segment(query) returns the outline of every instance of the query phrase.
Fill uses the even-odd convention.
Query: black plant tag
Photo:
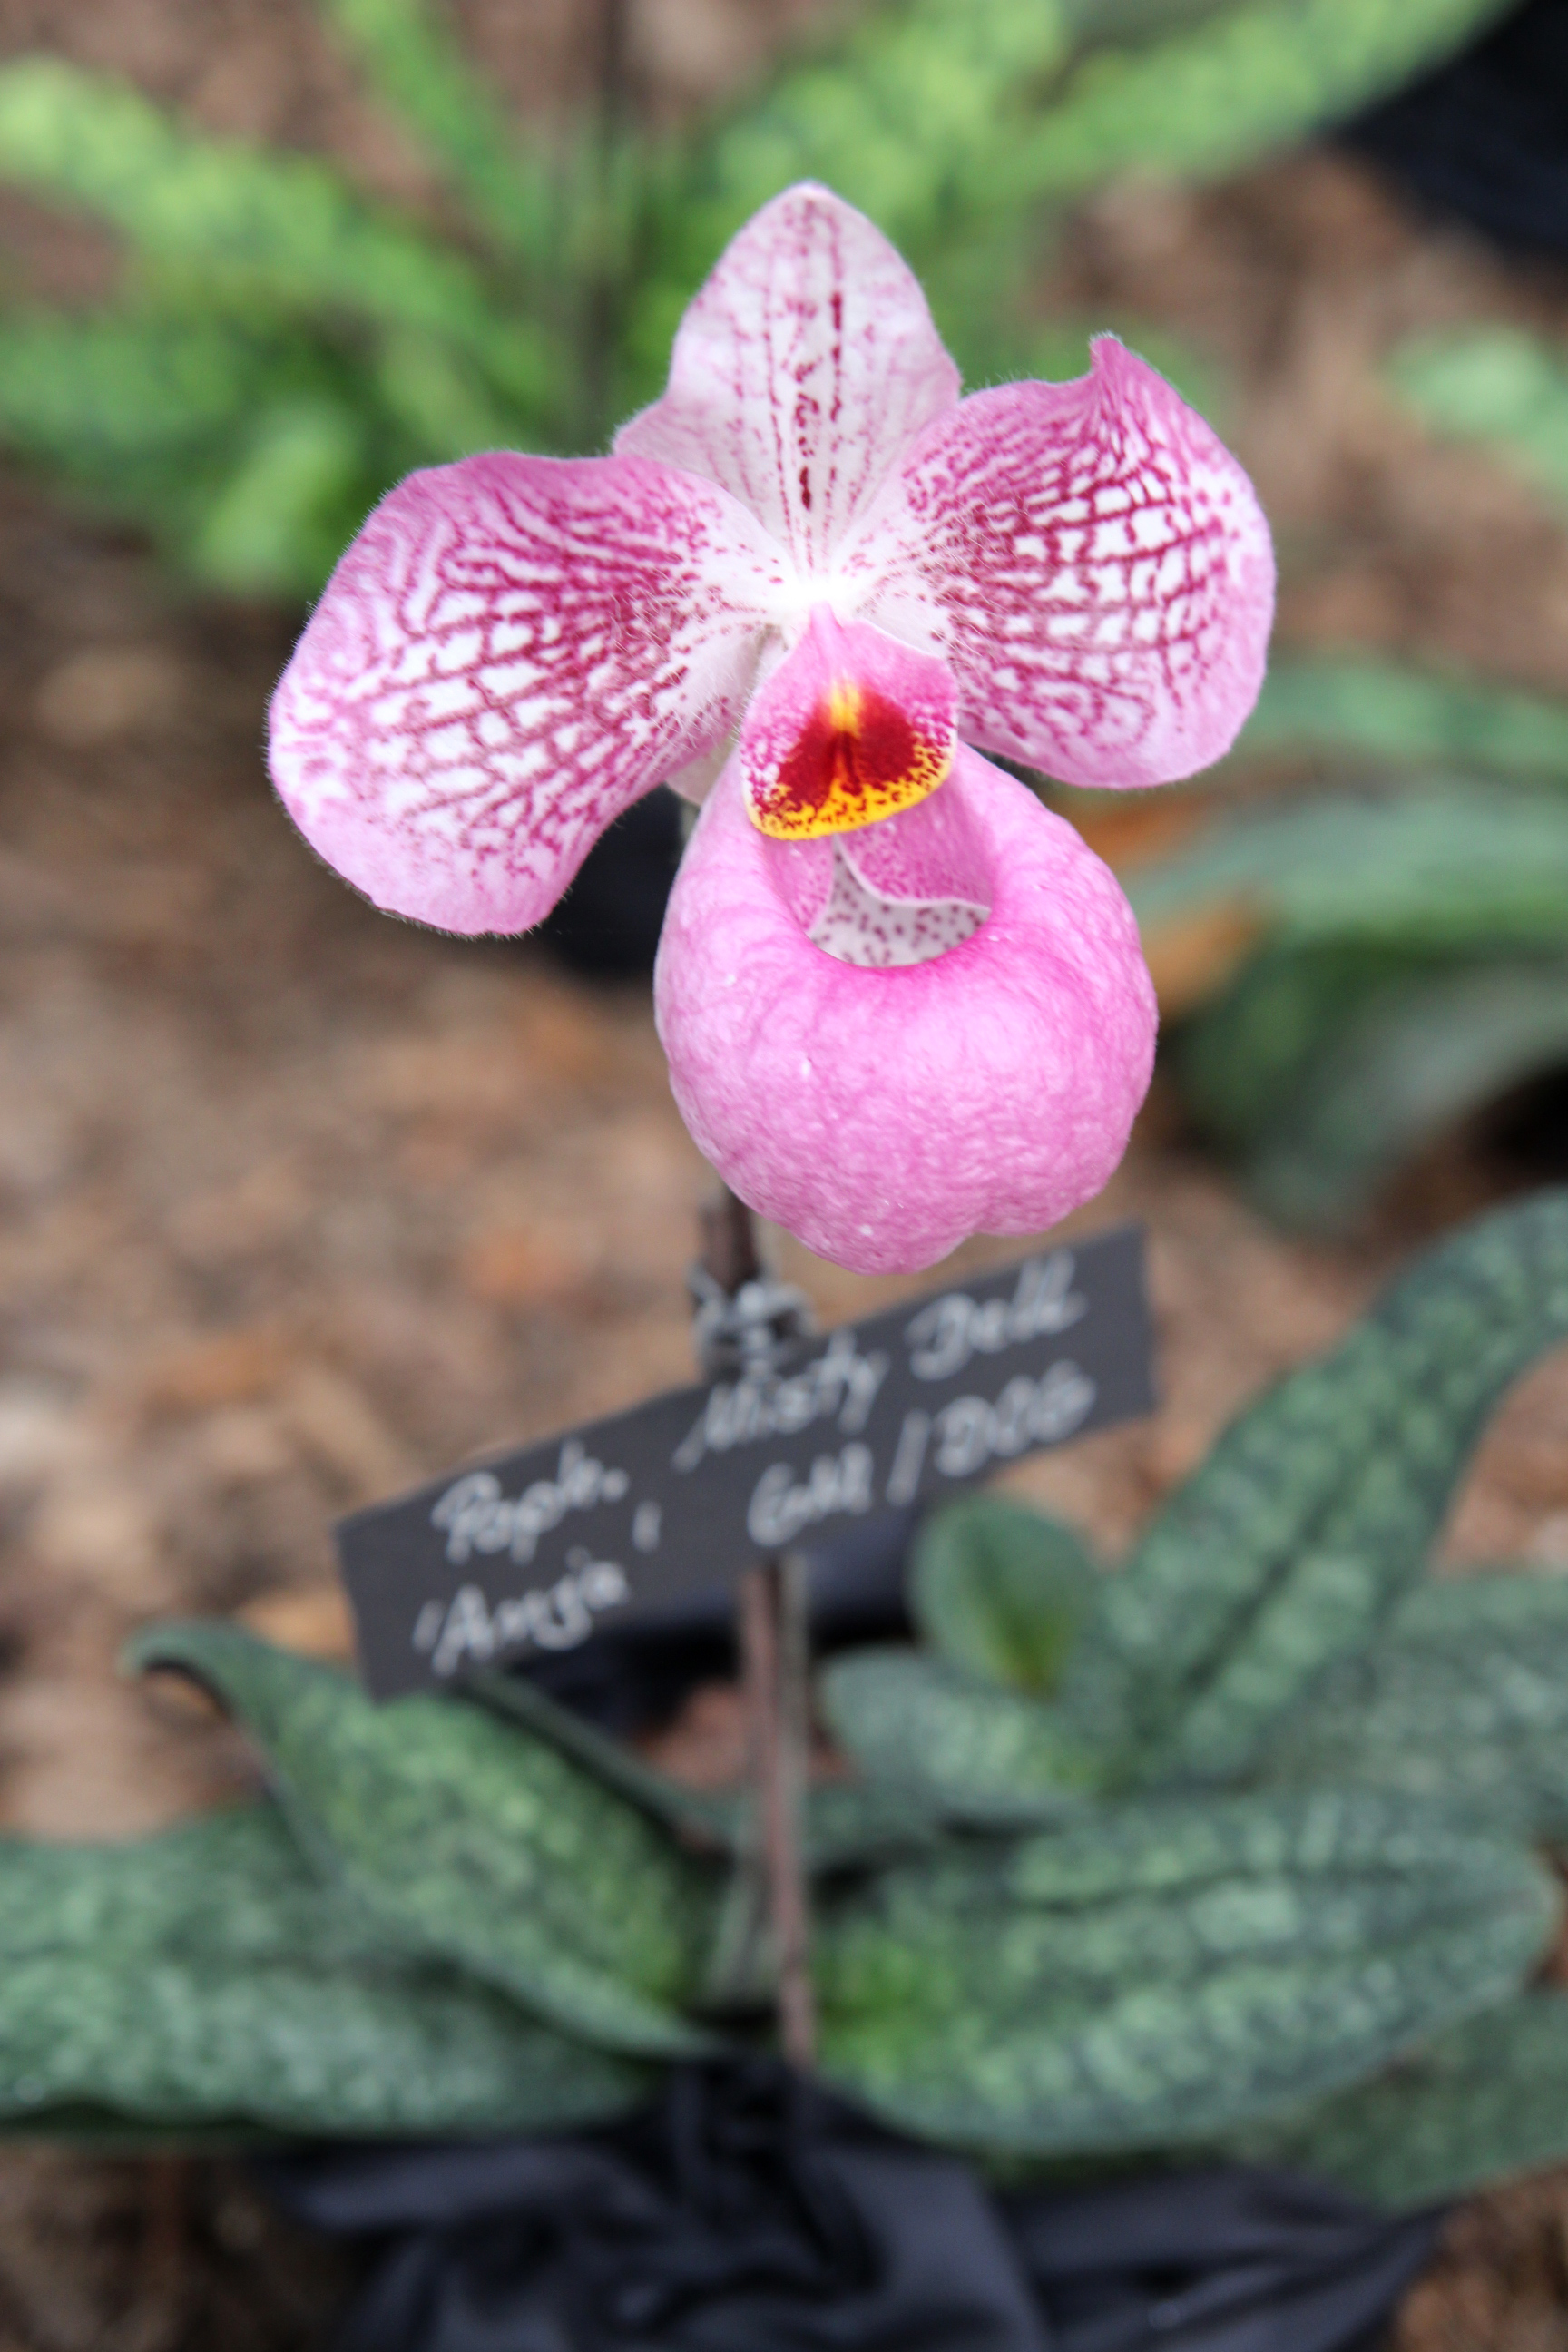
[[[628,1626],[725,1583],[745,1565],[853,1519],[953,1489],[1026,1454],[1149,1412],[1154,1402],[1142,1230],[1130,1225],[1090,1241],[1038,1252],[1007,1267],[800,1344],[770,1373],[693,1386],[450,1475],[342,1521],[336,1533],[367,1686],[379,1698],[452,1680],[469,1667],[576,1647],[604,1624]]]

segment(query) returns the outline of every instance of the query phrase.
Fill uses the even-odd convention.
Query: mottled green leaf
[[[1514,1992],[1555,1930],[1560,1904],[1553,1878],[1523,1847],[1468,1832],[1417,1806],[1360,1790],[1113,1807],[1043,1836],[958,1848],[945,1860],[902,1867],[821,1913],[817,1947],[824,2071],[896,2126],[959,2146],[1037,2157],[1183,2145],[1364,2077],[1402,2051]]]
[[[296,1832],[409,1949],[447,1956],[566,2029],[623,2049],[658,2051],[696,2046],[700,2040],[678,2013],[699,1983],[716,1898],[709,1873],[672,1844],[646,1815],[538,1738],[454,1696],[420,1695],[374,1706],[347,1675],[275,1648],[231,1624],[197,1622],[157,1627],[132,1645],[134,1664],[183,1670],[203,1682],[241,1719],[268,1756]]]
[[[1543,1574],[1486,1572],[1418,1586],[1401,1602],[1380,1638],[1363,1654],[1341,1661],[1268,1748],[1258,1778],[1270,1784],[1356,1783],[1461,1806],[1521,1835],[1568,1845],[1568,1581]]]
[[[1280,1721],[1331,1664],[1362,1649],[1419,1573],[1478,1436],[1506,1387],[1538,1356],[1568,1337],[1568,1192],[1552,1191],[1485,1217],[1422,1256],[1336,1349],[1285,1380],[1231,1423],[1205,1463],[1163,1507],[1121,1571],[1102,1580],[1097,1611],[1068,1663],[1058,1701],[1087,1740],[1121,1746],[1129,1772],[1144,1780],[1229,1779],[1249,1769]]]
[[[1237,749],[1242,753],[1308,753],[1382,764],[1468,770],[1499,775],[1568,779],[1568,707],[1479,680],[1415,672],[1369,658],[1350,657],[1274,660]]]
[[[1377,992],[1312,1060],[1246,1164],[1245,1180],[1253,1197],[1278,1223],[1332,1234],[1354,1223],[1401,1163],[1529,1078],[1568,1065],[1568,961],[1509,961],[1422,977],[1418,972]]]
[[[567,2039],[443,1963],[406,1958],[342,1891],[315,1882],[277,1812],[259,1807],[223,1811],[135,1843],[103,1847],[0,1843],[0,2126],[99,2131],[107,2124],[363,2135],[528,2130],[598,2120],[636,2101],[647,2079],[642,2069]]]
[[[848,1652],[829,1663],[819,1678],[820,1705],[837,1741],[873,1780],[899,1788],[951,1820],[987,1826],[1014,1826],[1058,1817],[1079,1810],[1100,1783],[1100,1762],[1088,1744],[1047,1706],[1028,1696],[974,1680],[936,1658],[910,1649],[868,1648]]]
[[[1437,2204],[1477,2192],[1524,2171],[1568,2160],[1568,1996],[1542,1990],[1498,2005],[1433,2040],[1372,2080],[1301,2111],[1237,2135],[1223,2151],[1243,2161],[1282,2167],[1329,2180],[1353,2194],[1394,2210]]]
[[[952,1501],[931,1514],[921,1526],[910,1554],[908,1588],[910,1610],[926,1642],[956,1666],[980,1677],[1037,1695],[1049,1693],[1092,1601],[1098,1571],[1080,1538],[1068,1527],[1000,1495],[982,1494]]]
[[[1395,387],[1432,430],[1480,444],[1558,501],[1568,499],[1568,362],[1560,346],[1548,346],[1522,329],[1496,325],[1468,328],[1457,334],[1409,342],[1395,354],[1389,372]]]

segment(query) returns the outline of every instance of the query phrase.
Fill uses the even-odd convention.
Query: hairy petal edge
[[[326,860],[383,908],[458,932],[519,931],[537,923],[561,896],[594,840],[626,805],[724,739],[745,707],[763,626],[785,585],[786,561],[749,513],[718,487],[638,457],[561,460],[498,453],[410,476],[383,501],[339,563],[281,680],[271,708],[269,758],[274,782],[295,823]]]
[[[975,394],[931,425],[905,457],[843,562],[843,576],[866,617],[949,661],[959,681],[959,728],[968,740],[1027,762],[1067,783],[1099,786],[1152,786],[1197,772],[1228,750],[1260,688],[1274,604],[1274,564],[1268,530],[1246,474],[1207,425],[1149,365],[1108,335],[1096,340],[1090,373],[1068,384],[1021,383]]]

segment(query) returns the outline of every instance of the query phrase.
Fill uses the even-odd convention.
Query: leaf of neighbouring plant
[[[0,2127],[250,2129],[356,2136],[536,2130],[603,2120],[646,2095],[647,2070],[563,2036],[444,1963],[411,1958],[390,1947],[378,1920],[312,1877],[281,1818],[268,1806],[217,1812],[142,1842],[109,1846],[0,1843]]]
[[[910,1611],[926,1642],[956,1667],[988,1680],[1043,1696],[1055,1686],[1065,1655],[1091,1604],[1099,1573],[1080,1538],[1068,1527],[1003,1496],[984,1494],[952,1501],[931,1515],[921,1527],[912,1549],[908,1576]]]
[[[185,553],[196,577],[234,593],[305,596],[326,576],[363,514],[366,461],[360,421],[350,405],[318,399],[289,402],[263,412],[253,423],[228,478],[215,486]]]
[[[895,2126],[971,2149],[1042,2157],[1183,2146],[1364,2077],[1406,2048],[1515,1992],[1555,1930],[1561,1903],[1553,1877],[1523,1846],[1467,1832],[1419,1806],[1363,1791],[1321,1791],[1103,1807],[1089,1821],[1025,1840],[979,1843],[888,1874],[867,1892],[822,1907],[817,1940],[822,2070]]]
[[[176,1668],[202,1682],[239,1718],[267,1753],[295,1832],[406,1949],[443,1955],[522,2001],[555,2024],[614,2047],[658,2053],[701,2046],[678,2008],[698,1987],[716,1900],[711,1875],[672,1844],[646,1815],[538,1738],[457,1698],[425,1694],[374,1706],[346,1674],[275,1648],[231,1624],[194,1622],[156,1627],[132,1645],[131,1661],[142,1669]]]
[[[159,315],[77,317],[41,312],[0,315],[0,436],[61,457],[121,462],[128,454],[178,451],[219,436],[269,383],[279,354],[220,320],[187,320]]]
[[[1005,158],[1005,171],[1041,197],[1070,198],[1123,170],[1213,179],[1368,105],[1419,71],[1456,52],[1483,26],[1502,13],[1508,0],[1255,0],[1206,14],[1196,25],[1179,25],[1167,37],[1089,55],[1034,125],[1015,134],[1018,152]]]
[[[542,163],[531,159],[526,141],[505,119],[485,81],[455,42],[445,21],[420,0],[323,0],[327,21],[363,63],[374,88],[434,155],[471,204],[476,219],[501,249],[538,267],[548,266],[552,214],[548,176]]]
[[[1271,663],[1255,709],[1237,741],[1237,753],[1325,754],[1333,759],[1568,781],[1568,706],[1471,679],[1425,675],[1363,657],[1282,660]]]
[[[1235,2136],[1221,2151],[1237,2160],[1287,2168],[1333,2182],[1350,2193],[1392,2209],[1414,2209],[1470,2195],[1521,2173],[1568,2160],[1568,1996],[1543,1989],[1500,2004],[1444,2033],[1379,2075],[1318,2105]]]
[[[464,258],[361,202],[327,166],[310,158],[205,138],[184,131],[129,86],[96,78],[59,59],[33,57],[0,68],[0,175],[41,197],[86,208],[122,233],[142,261],[211,301],[271,304],[291,311],[338,312],[388,327],[424,329],[493,354],[504,347],[517,363],[528,331],[493,316],[479,275]],[[549,378],[548,356],[542,347],[532,357],[542,386]]]
[[[1245,1178],[1253,1199],[1277,1222],[1294,1228],[1335,1233],[1355,1223],[1403,1162],[1525,1081],[1568,1066],[1568,961],[1542,959],[1440,973],[1379,989],[1310,1065],[1246,1162]]]
[[[1468,329],[1456,335],[1410,341],[1396,352],[1388,370],[1393,385],[1432,431],[1479,444],[1558,502],[1568,500],[1568,355],[1520,329],[1494,326]]]
[[[1462,1807],[1509,1831],[1553,1845],[1568,1845],[1568,1583],[1545,1574],[1491,1571],[1419,1586],[1401,1602],[1380,1638],[1363,1654],[1341,1662],[1269,1745],[1258,1770],[1269,1785],[1360,1784]]]
[[[1330,940],[1301,946],[1273,943],[1252,956],[1219,994],[1182,1023],[1169,1043],[1169,1060],[1184,1103],[1207,1138],[1232,1153],[1249,1154],[1289,1115],[1293,1098],[1315,1061],[1332,1053],[1337,1039],[1372,1008],[1455,968],[1453,958],[1420,955],[1373,942]]]
[[[1127,1774],[1141,1782],[1230,1780],[1254,1765],[1279,1724],[1331,1664],[1363,1650],[1419,1574],[1479,1434],[1507,1386],[1539,1356],[1568,1337],[1568,1191],[1550,1191],[1481,1219],[1421,1257],[1334,1351],[1286,1379],[1234,1422],[1196,1472],[1163,1507],[1120,1573],[1102,1580],[1094,1613],[1067,1664],[1058,1701],[1084,1738],[1121,1747]]]
[[[818,1678],[820,1706],[836,1738],[873,1782],[884,1783],[951,1820],[984,1826],[1010,1827],[1063,1816],[1080,1810],[1100,1783],[1100,1766],[1091,1746],[1037,1699],[968,1677],[938,1659],[907,1648],[868,1648],[848,1652],[829,1663]]]
[[[1296,799],[1254,814],[1227,815],[1176,856],[1131,873],[1127,887],[1142,927],[1156,942],[1161,927],[1221,904],[1240,906],[1272,926],[1280,943],[1359,942],[1415,954],[1538,949],[1559,953],[1568,930],[1568,808],[1557,794],[1491,782],[1436,780],[1416,790]]]
[[[626,1748],[548,1696],[525,1676],[483,1668],[468,1675],[466,1685],[480,1701],[529,1727],[690,1844],[737,1856],[752,1849],[752,1801],[743,1792],[695,1790],[647,1767]],[[879,1862],[930,1843],[936,1832],[932,1811],[909,1792],[883,1786],[830,1782],[806,1790],[801,1822],[803,1860],[808,1873],[833,1872]]]

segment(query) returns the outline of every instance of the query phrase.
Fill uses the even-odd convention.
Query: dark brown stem
[[[698,1210],[701,1242],[700,1265],[726,1294],[731,1297],[763,1272],[752,1210],[722,1183]]]
[[[804,1569],[795,1561],[773,1558],[742,1573],[739,1597],[740,1641],[752,1785],[776,1975],[780,2039],[784,2056],[795,2068],[810,2068],[815,2058],[815,2013],[809,1969],[809,1921],[801,1834],[808,1748],[808,1625]],[[702,1267],[731,1297],[763,1272],[751,1210],[724,1185],[700,1210]]]

